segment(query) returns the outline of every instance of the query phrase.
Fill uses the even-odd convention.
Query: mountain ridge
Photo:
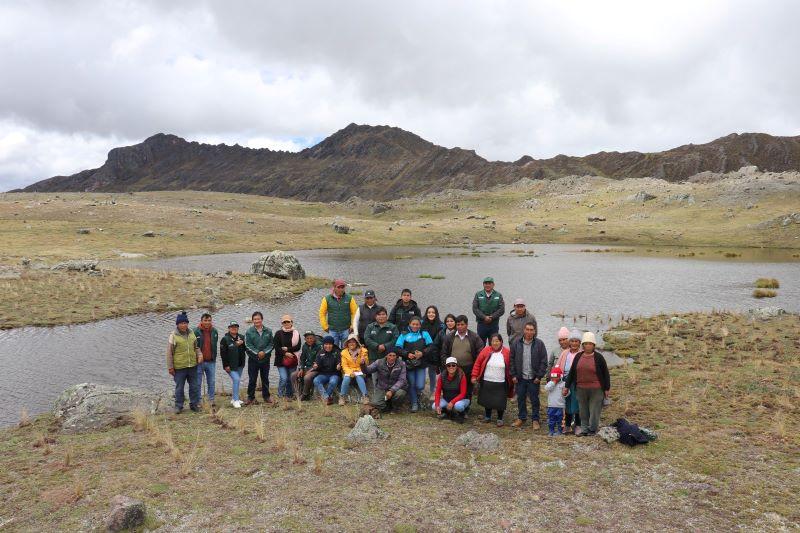
[[[678,182],[704,171],[726,173],[748,165],[767,171],[800,170],[800,136],[780,137],[762,133],[733,133],[703,144],[687,144],[660,152],[631,152],[603,151],[579,157],[560,154],[544,160],[525,155],[512,162],[487,160],[474,151],[457,147],[445,148],[398,127],[362,125],[352,123],[312,146],[295,153],[222,144],[214,145],[188,141],[176,135],[156,133],[139,144],[111,149],[104,165],[68,176],[54,176],[20,189],[25,192],[118,192],[185,189],[256,194],[317,201],[343,200],[354,195],[369,199],[384,200],[452,189],[478,190],[523,179],[549,179],[572,175],[596,175],[617,179],[651,177]]]

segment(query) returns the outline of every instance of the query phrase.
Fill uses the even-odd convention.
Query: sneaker
[[[504,421],[502,419],[498,419],[495,426],[499,428],[504,426]]]
[[[491,421],[492,421],[490,417],[484,417],[482,420],[483,423],[491,423]]]
[[[255,399],[249,399],[245,402],[245,406],[256,405],[258,404],[258,401]]]
[[[182,413],[183,409],[184,408],[179,408],[175,407],[173,410],[173,414],[177,415]]]
[[[525,422],[526,421],[519,419],[517,419],[510,425],[515,428],[519,428],[523,426]]]
[[[338,401],[338,405],[343,406],[346,404],[346,401],[344,397],[340,396]]]
[[[549,431],[548,434],[549,437],[552,437],[556,434],[552,431]]]
[[[200,407],[195,405],[196,406],[190,406],[190,410],[193,412],[200,412]]]
[[[591,431],[591,430],[585,435],[588,436],[594,436],[596,435],[596,431]]]
[[[537,420],[532,420],[531,423],[531,429],[534,430],[539,430],[541,427],[540,422]]]
[[[410,411],[413,413],[415,413],[419,411],[419,404],[417,403],[413,403],[411,406]]]

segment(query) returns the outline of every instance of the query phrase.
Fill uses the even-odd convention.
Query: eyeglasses
[[[281,322],[283,323],[281,324],[290,324],[294,322],[290,320],[286,320]]]

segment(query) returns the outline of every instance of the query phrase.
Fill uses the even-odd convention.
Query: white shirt
[[[502,352],[494,352],[490,357],[485,369],[483,378],[485,381],[496,382],[505,382],[506,377],[505,368],[505,361]]]

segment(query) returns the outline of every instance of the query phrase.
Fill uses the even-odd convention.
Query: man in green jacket
[[[494,279],[491,277],[486,277],[483,281],[483,290],[477,292],[473,298],[472,309],[477,321],[477,334],[485,343],[492,334],[499,332],[499,322],[505,311],[505,307],[503,296],[498,292],[494,290]]]
[[[189,393],[190,409],[195,412],[199,411],[200,397],[200,390],[199,375],[196,367],[203,359],[203,355],[198,347],[196,337],[189,327],[189,320],[186,312],[180,312],[176,319],[176,330],[169,335],[166,357],[168,372],[173,377],[175,384],[175,414],[182,413],[185,399],[185,383],[189,381]]]
[[[316,334],[312,331],[305,331],[304,336],[305,341],[303,344],[297,369],[291,375],[291,381],[297,384],[297,391],[302,401],[308,401],[311,397],[314,377],[318,374],[312,368],[318,354],[322,350],[322,345]]]
[[[212,316],[208,313],[204,313],[201,317],[200,324],[193,330],[197,340],[197,344],[203,355],[203,360],[198,365],[198,377],[200,381],[202,396],[202,385],[203,377],[205,376],[208,400],[214,408],[215,406],[215,367],[218,350],[219,335],[217,330],[212,324]]]
[[[388,314],[385,307],[379,306],[375,314],[375,322],[370,323],[366,328],[364,334],[364,341],[368,351],[370,362],[373,362],[385,356],[387,348],[394,346],[399,336],[398,328],[392,323],[388,321]]]
[[[270,356],[273,349],[273,334],[269,327],[263,326],[263,314],[257,310],[251,317],[253,325],[247,331],[245,335],[245,350],[248,356],[248,398],[245,405],[249,405],[257,403],[255,398],[256,386],[259,375],[261,376],[262,394],[265,403],[271,403],[269,388],[269,382]]]

